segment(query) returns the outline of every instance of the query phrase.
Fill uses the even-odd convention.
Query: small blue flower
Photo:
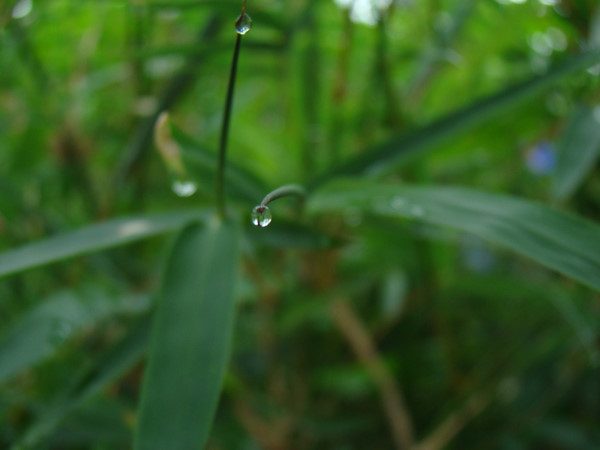
[[[526,165],[530,172],[539,176],[548,175],[554,172],[557,162],[556,150],[554,144],[548,141],[542,141],[530,149],[529,149],[526,155]]]

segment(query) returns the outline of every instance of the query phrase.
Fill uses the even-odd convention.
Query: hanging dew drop
[[[251,218],[253,225],[263,228],[267,227],[272,221],[272,216],[270,210],[267,206],[259,205],[254,207],[251,214]]]
[[[238,17],[235,23],[236,32],[241,35],[245,35],[246,34],[251,30],[252,26],[252,20],[249,15],[244,12],[243,14]]]
[[[172,189],[177,196],[182,197],[189,197],[195,194],[197,190],[197,186],[194,182],[187,180],[175,180],[172,185]]]

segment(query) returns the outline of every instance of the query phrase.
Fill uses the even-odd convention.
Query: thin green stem
[[[285,185],[273,191],[265,196],[261,203],[261,206],[267,206],[271,202],[280,198],[290,196],[295,196],[303,200],[306,196],[306,190],[302,186],[296,185]]]
[[[233,100],[238,61],[241,44],[242,35],[237,34],[236,39],[231,67],[228,88],[221,131],[219,151],[217,175],[216,196],[218,214],[221,218],[225,218],[226,212],[226,208],[224,190],[224,183],[227,145],[231,113]]]

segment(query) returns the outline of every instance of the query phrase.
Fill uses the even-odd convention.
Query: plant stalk
[[[306,190],[302,186],[296,185],[285,185],[273,191],[266,195],[262,201],[260,206],[267,206],[271,202],[280,198],[290,196],[295,196],[303,200],[306,196]]]
[[[236,39],[231,67],[222,125],[219,148],[217,175],[216,195],[217,209],[219,216],[223,219],[226,215],[226,205],[224,191],[224,183],[227,145],[231,113],[235,87],[235,83],[242,35],[237,34]]]

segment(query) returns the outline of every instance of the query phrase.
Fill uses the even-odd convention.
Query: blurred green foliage
[[[600,447],[600,251],[600,8],[595,0],[249,0],[247,7],[255,26],[243,39],[229,142],[227,180],[228,205],[234,225],[215,225],[212,218],[217,147],[240,0],[4,0],[0,5],[0,246],[0,415],[0,448],[131,449],[136,426],[138,448],[192,447],[203,440],[210,427],[233,332],[230,364],[207,445],[209,449],[538,449],[595,449]],[[310,188],[306,204],[287,198],[272,205],[273,224],[264,230],[251,227],[250,212],[270,190],[292,182]],[[162,111],[170,111],[173,141],[179,147],[188,180],[170,171],[154,149],[153,126]],[[199,427],[180,437],[145,434],[177,419]],[[198,190],[192,197],[176,196],[171,187],[192,182]],[[204,222],[178,236],[162,236],[192,221]],[[235,325],[228,311],[230,296],[238,304]],[[234,259],[242,223],[241,263]],[[197,409],[175,406],[188,398],[199,404]],[[139,407],[156,408],[147,416]]]

